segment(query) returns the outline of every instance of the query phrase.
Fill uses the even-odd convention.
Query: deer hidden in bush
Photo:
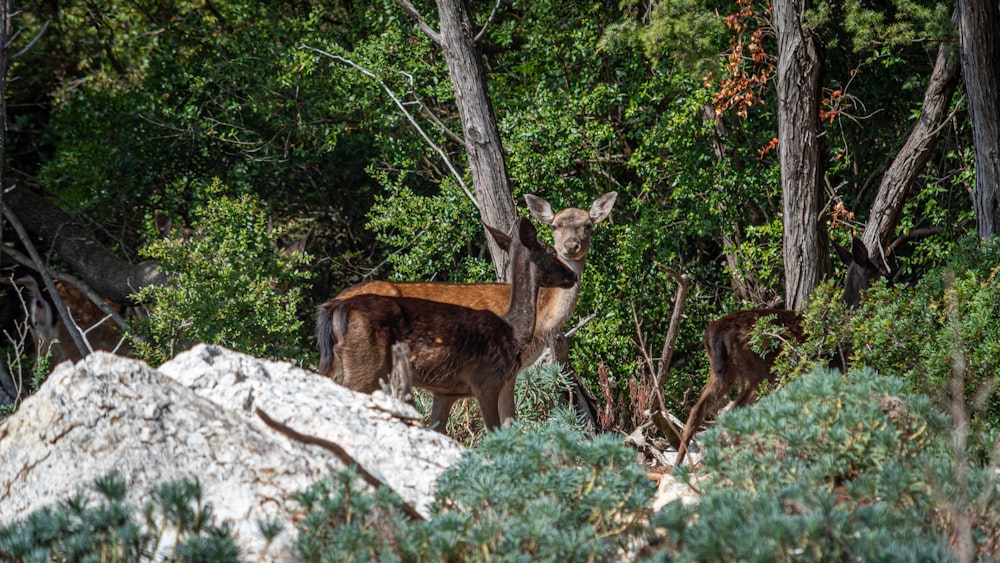
[[[23,274],[10,278],[4,281],[13,286],[20,292],[30,329],[35,342],[37,359],[48,358],[50,367],[67,360],[75,362],[91,351],[102,350],[125,355],[130,351],[128,341],[120,326],[85,293],[71,284],[56,280],[54,285],[71,319],[61,318],[48,292],[33,275]],[[87,350],[80,350],[70,332],[75,330],[86,346]],[[118,309],[119,305],[104,299],[105,308]]]
[[[472,396],[478,400],[486,427],[493,428],[514,415],[513,397],[502,397],[502,392],[517,374],[525,354],[530,353],[535,327],[539,287],[569,288],[577,283],[577,274],[560,260],[554,249],[538,240],[536,229],[527,218],[520,218],[513,238],[487,226],[492,236],[510,255],[511,286],[508,304],[501,317],[490,311],[419,298],[368,294],[330,300],[318,308],[316,333],[320,351],[320,372],[328,375],[333,368],[335,355],[344,387],[367,393],[377,390],[390,371],[392,362],[391,347],[397,342],[405,342],[410,348],[414,385],[428,390],[433,396],[431,427],[443,433],[453,404],[460,398]]]
[[[711,368],[708,383],[690,413],[681,437],[675,464],[679,465],[683,462],[693,435],[708,415],[716,411],[734,385],[741,384],[740,392],[733,401],[734,406],[746,406],[754,401],[760,384],[774,379],[771,370],[779,350],[772,350],[762,357],[750,347],[750,338],[754,325],[763,317],[773,317],[775,324],[783,328],[789,339],[801,343],[805,337],[801,325],[801,318],[799,312],[783,309],[739,310],[709,324],[705,331],[704,344]],[[871,281],[887,272],[870,260],[868,250],[860,239],[853,237],[851,251],[834,243],[838,256],[848,266],[842,300],[850,309],[859,306],[861,292],[871,286]],[[843,368],[838,358],[831,361],[831,367]]]

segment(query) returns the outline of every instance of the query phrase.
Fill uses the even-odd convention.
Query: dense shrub
[[[606,560],[641,531],[654,486],[617,436],[598,436],[590,440],[565,421],[551,420],[527,430],[523,425],[511,425],[488,434],[480,445],[440,477],[431,519],[425,522],[405,521],[398,516],[398,500],[382,491],[374,494],[349,490],[350,475],[335,477],[314,487],[299,497],[309,513],[300,525],[302,558],[311,561],[377,560],[384,561],[581,561]]]
[[[897,375],[910,383],[913,389],[937,399],[941,406],[948,405],[952,394],[951,384],[957,374],[964,382],[964,399],[973,406],[973,439],[978,441],[974,454],[985,460],[993,444],[991,436],[1000,430],[1000,398],[993,392],[1000,384],[1000,281],[996,278],[1000,263],[1000,241],[967,238],[958,246],[947,266],[931,271],[912,286],[877,284],[865,293],[861,306],[855,311],[849,311],[839,301],[838,291],[830,284],[822,285],[814,294],[805,315],[804,326],[809,338],[802,346],[786,347],[774,369],[788,380],[795,378],[818,364],[826,364],[833,355],[842,356],[849,364],[869,366],[880,373]]]
[[[869,369],[853,369],[846,375],[818,368],[764,398],[752,408],[734,410],[719,416],[718,425],[706,433],[703,445],[705,478],[697,484],[703,492],[699,502],[686,505],[676,501],[655,514],[654,523],[661,533],[651,556],[666,560],[729,560],[752,561],[801,560],[952,560],[948,538],[973,537],[980,550],[989,550],[999,527],[989,508],[1000,496],[991,468],[967,467],[949,446],[949,420],[927,396],[913,393],[903,379],[878,375]],[[961,529],[959,516],[968,518],[971,529]],[[677,470],[682,479],[690,477],[688,469]]]
[[[140,294],[141,301],[149,304],[149,316],[138,324],[137,331],[141,337],[136,346],[137,355],[156,366],[197,342],[218,344],[260,357],[302,360],[304,353],[300,329],[302,322],[297,310],[302,298],[302,286],[307,274],[303,268],[307,258],[299,252],[284,257],[275,243],[282,232],[271,230],[267,215],[257,200],[248,196],[236,197],[226,195],[217,180],[211,190],[214,195],[197,213],[192,235],[183,238],[180,233],[155,241],[144,249],[146,256],[160,261],[171,277],[168,285],[147,287]]]

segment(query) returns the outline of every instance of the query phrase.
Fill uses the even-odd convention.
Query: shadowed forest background
[[[579,303],[571,323],[569,365],[596,395],[604,428],[629,432],[646,419],[678,284],[663,268],[691,276],[682,322],[662,387],[665,408],[682,420],[705,382],[708,366],[701,340],[706,323],[736,309],[781,306],[804,309],[806,301],[786,298],[790,273],[812,272],[821,291],[809,302],[825,342],[793,351],[788,370],[804,370],[833,348],[861,363],[911,375],[919,390],[938,394],[951,376],[950,352],[913,351],[937,337],[922,332],[946,333],[943,272],[962,259],[980,283],[995,284],[979,235],[987,236],[974,204],[976,151],[952,3],[819,3],[805,12],[802,28],[818,48],[813,124],[816,133],[813,220],[785,218],[795,192],[783,192],[777,92],[779,32],[763,2],[543,2],[469,2],[471,20],[484,31],[477,39],[516,214],[527,215],[522,196],[535,193],[560,208],[584,207],[605,191],[619,192],[611,219],[596,227]],[[90,232],[99,246],[133,266],[155,258],[176,283],[145,289],[151,316],[130,322],[136,353],[156,364],[196,341],[209,341],[314,367],[317,349],[311,334],[315,306],[352,284],[367,279],[493,281],[495,271],[473,195],[463,131],[444,54],[397,2],[219,2],[19,2],[12,20],[3,180],[8,204],[19,214],[35,214],[16,192],[36,194]],[[853,234],[878,249],[893,281],[879,304],[851,317],[833,306],[844,274],[830,243],[849,245]],[[35,234],[44,263],[93,283],[103,272],[60,254]],[[815,258],[790,267],[783,246],[793,230],[814,233]],[[983,307],[975,330],[957,340],[984,343],[993,313]],[[928,125],[918,157],[905,151],[914,134]],[[157,210],[175,225],[165,239],[154,228]],[[900,154],[915,160],[901,177],[889,177]],[[2,242],[16,251],[23,243],[8,223]],[[429,1],[415,7],[434,26],[439,12]],[[976,373],[990,380],[995,366],[990,358]],[[298,240],[307,254],[279,253]],[[929,300],[924,312],[905,309],[920,298]],[[35,360],[30,346],[19,351],[26,366]],[[9,305],[8,328],[24,309]],[[970,344],[969,355],[996,353]]]

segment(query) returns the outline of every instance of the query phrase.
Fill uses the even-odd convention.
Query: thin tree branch
[[[37,271],[41,273],[42,280],[48,289],[53,302],[62,319],[71,327],[67,320],[71,318],[68,311],[63,303],[53,282],[51,274],[32,243],[31,238],[20,221],[7,205],[1,205],[0,210],[17,234],[28,251]],[[69,330],[69,333],[82,357],[88,356],[89,348],[84,341],[83,335],[77,331]]]
[[[473,41],[478,43],[489,27],[493,21],[500,5],[502,0],[497,0],[492,10],[490,15],[478,33],[474,36]]]
[[[370,472],[355,459],[341,446],[331,441],[321,438],[300,433],[294,430],[288,426],[273,419],[258,407],[256,413],[264,423],[292,439],[305,444],[315,445],[334,453],[346,466],[354,466],[361,478],[374,488],[384,487],[392,491],[392,487]],[[414,520],[419,521],[427,520],[415,508],[404,500],[400,500],[402,510]]]
[[[47,20],[39,31],[33,39],[26,46],[16,53],[10,57],[10,63],[22,56],[32,48],[43,35],[47,29],[49,25],[51,20]],[[6,44],[4,47],[5,48],[9,47]]]
[[[443,150],[431,140],[402,102],[395,94],[388,85],[373,72],[344,57],[332,54],[303,44],[302,48],[308,49],[348,65],[365,75],[377,81],[417,130],[426,143],[437,152],[456,180],[462,190],[476,209],[481,212],[478,202],[468,188],[464,181]]]
[[[424,20],[416,9],[409,0],[396,0],[396,4],[406,12],[410,17],[414,19],[422,31],[435,43],[440,47],[444,49],[444,43],[442,35],[428,24]]]

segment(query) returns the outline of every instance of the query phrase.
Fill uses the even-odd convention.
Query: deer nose
[[[581,245],[578,241],[568,241],[563,245],[568,254],[574,254],[580,251]]]

